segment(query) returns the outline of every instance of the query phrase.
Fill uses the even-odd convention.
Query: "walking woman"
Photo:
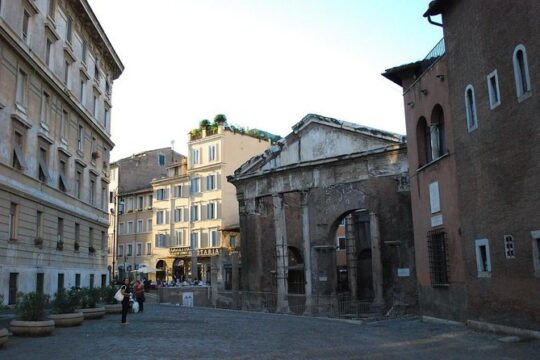
[[[145,295],[144,294],[144,288],[140,280],[137,280],[135,286],[135,293],[136,301],[138,302],[139,306],[139,312],[143,312],[144,308]]]
[[[124,280],[124,284],[121,288],[121,292],[124,297],[122,301],[122,318],[121,323],[123,324],[127,324],[127,314],[129,310],[130,304],[130,296],[131,292],[129,280],[130,279],[126,278]]]

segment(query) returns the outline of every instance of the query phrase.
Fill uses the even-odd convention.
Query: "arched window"
[[[431,117],[431,126],[430,130],[431,136],[431,140],[432,158],[436,159],[442,156],[447,153],[445,134],[444,113],[441,105],[437,104],[433,109]]]
[[[417,124],[416,134],[418,157],[418,168],[432,161],[431,138],[430,130],[424,117],[420,117]]]
[[[529,77],[528,64],[526,50],[523,44],[519,44],[515,49],[513,55],[513,62],[514,72],[516,87],[516,93],[519,101],[523,100],[527,96],[528,96],[531,90],[530,78]]]
[[[478,124],[475,99],[474,89],[472,85],[468,85],[465,90],[465,104],[467,123],[468,131],[470,132],[478,128]]]

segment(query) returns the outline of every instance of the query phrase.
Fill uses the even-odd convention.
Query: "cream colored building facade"
[[[86,0],[10,0],[0,2],[0,146],[0,294],[4,296],[4,304],[14,304],[16,292],[40,291],[52,295],[61,287],[82,286],[99,286],[107,283],[107,265],[106,246],[108,219],[109,152],[114,145],[110,138],[110,117],[112,82],[122,74],[123,66]]]
[[[155,273],[160,280],[183,279],[210,281],[210,271],[211,257],[237,250],[240,242],[239,231],[238,204],[235,187],[225,180],[242,164],[252,157],[265,151],[271,144],[270,140],[251,136],[234,130],[221,122],[215,129],[202,129],[200,134],[191,136],[188,145],[188,158],[186,163],[171,164],[168,177],[153,181],[154,197],[154,227],[155,253],[154,266],[159,270]],[[197,263],[197,272],[193,272],[193,263]]]

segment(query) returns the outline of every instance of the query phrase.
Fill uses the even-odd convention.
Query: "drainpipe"
[[[427,18],[429,23],[436,26],[443,27],[443,24],[441,23],[436,22],[431,19],[431,16],[428,15]]]

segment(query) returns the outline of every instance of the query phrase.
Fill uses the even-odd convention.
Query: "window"
[[[66,41],[71,44],[72,40],[72,36],[73,20],[70,16],[67,17],[66,32]]]
[[[126,255],[128,256],[132,256],[133,254],[133,246],[132,244],[128,244],[127,247],[127,253]]]
[[[182,186],[180,185],[178,185],[174,187],[174,195],[177,199],[178,198],[182,196]]]
[[[80,95],[80,99],[81,103],[84,107],[85,104],[85,100],[84,102],[85,96],[86,81],[82,79],[80,81],[80,92],[79,90]]]
[[[158,247],[167,247],[167,234],[156,234],[155,240],[156,242],[155,246]]]
[[[50,66],[51,64],[52,43],[51,39],[47,38],[46,40],[45,57],[45,62],[47,66]]]
[[[91,227],[89,227],[89,251],[92,252],[90,249],[90,248],[94,248],[94,229]]]
[[[531,87],[529,75],[527,55],[524,45],[520,44],[515,49],[513,55],[513,64],[515,80],[516,88],[516,92],[518,101],[522,101],[529,96],[531,91]]]
[[[192,149],[191,154],[192,156],[191,161],[192,165],[200,164],[200,150],[198,149]]]
[[[71,64],[69,61],[65,60],[64,63],[64,83],[69,89],[70,79],[70,72]]]
[[[121,235],[125,234],[125,223],[121,222],[120,224],[119,222],[118,230],[118,234]]]
[[[83,174],[83,169],[79,167],[77,167],[75,177],[75,197],[79,199],[81,199],[82,195]]]
[[[147,243],[146,244],[146,255],[151,255],[152,253],[151,249],[152,247],[151,243],[149,242]]]
[[[15,240],[17,239],[18,227],[18,218],[19,208],[18,204],[12,202],[11,204],[10,202],[9,223],[9,240]]]
[[[218,233],[216,229],[211,229],[210,232],[210,243],[211,247],[217,247],[219,246],[219,242]]]
[[[96,178],[92,176],[91,175],[90,181],[89,202],[91,205],[95,205],[96,187]]]
[[[181,222],[182,220],[182,210],[184,209],[178,208],[174,210],[174,221],[177,222]]]
[[[141,243],[137,243],[136,246],[136,254],[137,256],[141,256],[142,254],[142,245]]]
[[[429,184],[430,203],[431,213],[433,214],[437,213],[441,211],[440,205],[439,188],[438,182],[434,182]]]
[[[236,235],[230,235],[229,238],[229,244],[231,248],[235,248],[237,246]]]
[[[13,143],[13,152],[12,167],[19,171],[24,171],[26,168],[26,164],[24,154],[24,136],[25,132],[21,128],[17,128],[14,130]]]
[[[177,230],[179,231],[175,231],[174,244],[173,242],[172,246],[180,246],[183,242],[183,231],[181,230]]]
[[[161,188],[156,191],[156,200],[167,200],[168,198],[167,190],[165,188]]]
[[[75,286],[76,288],[80,288],[81,284],[81,275],[80,273],[76,273],[75,276]]]
[[[48,7],[48,11],[47,15],[51,18],[54,19],[55,10],[56,4],[56,0],[49,0]]]
[[[207,178],[207,190],[215,190],[216,188],[216,175],[208,175]]]
[[[149,232],[153,231],[152,230],[152,219],[147,219],[146,231]]]
[[[94,64],[94,79],[97,84],[99,84],[100,78],[100,73],[98,63],[96,59],[96,62]]]
[[[504,239],[505,255],[507,259],[511,259],[515,258],[515,254],[514,239],[512,235],[504,235]]]
[[[153,199],[153,195],[151,194],[150,193],[147,197],[147,208],[150,209],[152,208]]]
[[[198,177],[196,177],[191,179],[191,193],[199,193],[200,191],[200,178]]]
[[[478,277],[491,277],[491,264],[489,247],[489,243],[488,239],[479,239],[475,241],[476,253],[476,259],[477,265]]]
[[[133,200],[132,196],[131,198],[130,196],[128,199],[127,197],[126,204],[126,211],[128,212],[132,212],[134,207]]]
[[[438,229],[428,232],[428,247],[431,282],[433,286],[445,286],[449,284],[448,273],[446,236],[443,229]]]
[[[39,293],[43,294],[44,288],[44,273],[37,273],[36,276],[36,292]]]
[[[427,125],[426,118],[422,117],[418,120],[416,134],[417,139],[418,155],[418,166],[420,167],[432,161],[431,140],[431,135],[430,130]]]
[[[16,89],[16,104],[20,105],[19,109],[25,112],[27,97],[27,74],[21,69],[19,69],[17,78]]]
[[[14,305],[16,304],[18,289],[18,273],[9,273],[9,288],[8,301],[8,305]]]
[[[144,206],[144,197],[142,196],[138,196],[137,199],[137,209],[139,210],[143,210]]]
[[[160,166],[164,166],[165,164],[165,155],[161,153],[158,156],[158,162]]]
[[[107,188],[105,183],[102,183],[101,192],[101,199],[100,208],[106,211],[107,211]]]
[[[164,214],[165,216],[165,211],[161,210],[156,212],[156,224],[159,225],[163,224],[165,223]]]
[[[68,190],[67,175],[67,160],[64,156],[60,156],[59,163],[59,171],[58,184],[58,188],[63,192],[67,192]]]
[[[217,217],[217,206],[216,202],[211,202],[207,204],[207,218],[210,219],[216,219]]]
[[[109,124],[110,110],[108,107],[104,107],[103,124],[104,128],[107,129],[108,129]]]
[[[43,237],[43,219],[44,217],[43,212],[38,210],[36,213],[36,233],[35,235],[36,239],[42,239]]]
[[[211,161],[215,161],[217,158],[217,145],[215,144],[211,144],[213,145],[209,145],[208,150],[208,160]]]
[[[532,242],[533,258],[533,263],[535,275],[536,277],[540,277],[540,230],[534,230],[536,231],[531,231]]]
[[[105,232],[106,231],[101,231],[101,241],[100,246],[101,244],[101,249],[104,250],[107,242],[107,236]]]
[[[132,234],[133,232],[133,221],[128,221],[127,224],[127,234]]]
[[[57,223],[57,241],[59,242],[63,242],[64,226],[64,219],[62,218],[58,218]]]
[[[77,144],[77,149],[81,152],[83,152],[84,148],[84,129],[82,125],[79,125],[78,131]]]
[[[61,140],[67,144],[69,125],[69,115],[67,111],[65,110],[62,111],[61,126]]]
[[[487,76],[487,83],[490,106],[490,109],[493,109],[500,105],[501,103],[499,87],[497,70],[495,70]]]
[[[199,233],[197,232],[192,232],[191,235],[191,248],[194,249],[198,249],[199,247]]]
[[[142,233],[144,229],[143,228],[143,220],[137,220],[137,225],[136,232],[138,233]]]
[[[345,250],[346,248],[346,237],[339,236],[338,238],[337,236],[337,246],[338,250]]]
[[[438,103],[433,109],[431,117],[430,137],[431,145],[431,160],[437,159],[447,153],[447,150],[445,136],[444,115],[442,107]]]
[[[84,39],[82,42],[81,57],[81,64],[85,67],[86,67],[86,63],[88,47],[87,43]]]
[[[93,117],[97,119],[98,107],[98,96],[95,92],[93,95],[92,110]]]
[[[124,245],[119,245],[118,248],[118,257],[124,256]]]
[[[42,183],[47,183],[49,178],[48,165],[48,153],[47,149],[43,146],[40,146],[39,149],[38,177],[39,181],[44,182]]]
[[[199,212],[200,206],[198,205],[192,205],[191,208],[191,221],[198,221],[200,217]]]
[[[467,85],[465,92],[465,104],[467,123],[468,131],[470,132],[478,128],[478,124],[476,108],[475,100],[474,89],[472,85]]]
[[[63,289],[64,289],[64,275],[63,273],[59,273],[57,276],[57,291]]]
[[[24,10],[23,12],[22,31],[22,38],[24,42],[28,45],[29,45],[29,29],[30,19],[30,15],[28,11]]]
[[[80,225],[79,223],[75,223],[75,244],[80,244]],[[75,248],[76,250],[78,249],[76,248]]]

